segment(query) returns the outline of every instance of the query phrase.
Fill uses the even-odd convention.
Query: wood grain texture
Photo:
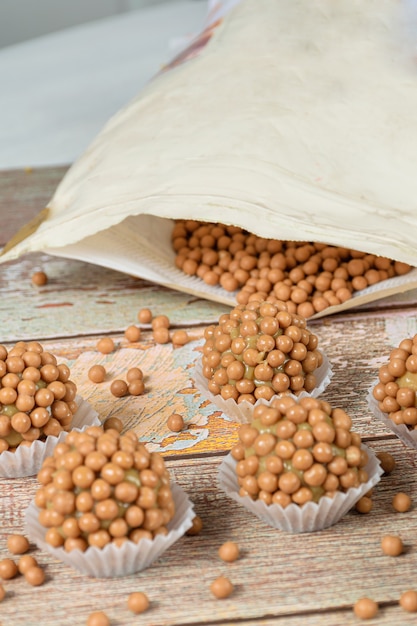
[[[228,497],[217,487],[218,466],[236,439],[238,428],[196,389],[192,371],[205,325],[214,321],[227,308],[150,284],[111,270],[42,255],[33,255],[0,267],[0,343],[12,344],[19,339],[39,339],[47,350],[68,363],[81,395],[97,410],[103,420],[112,415],[120,416],[150,447],[163,453],[174,480],[187,491],[205,525],[200,536],[182,538],[145,572],[113,580],[95,580],[79,574],[44,552],[32,550],[46,570],[48,582],[40,588],[31,587],[21,578],[3,582],[8,594],[0,606],[0,626],[83,626],[91,610],[106,610],[113,626],[130,626],[134,624],[179,625],[353,626],[359,623],[351,609],[355,601],[366,594],[380,603],[379,615],[368,625],[415,625],[417,617],[398,608],[398,600],[403,590],[416,589],[417,541],[415,534],[417,519],[417,450],[405,447],[368,409],[366,395],[389,351],[405,337],[417,333],[416,294],[409,293],[353,312],[314,321],[310,323],[335,372],[323,396],[334,406],[341,406],[353,417],[354,427],[374,450],[389,450],[397,460],[397,469],[389,476],[384,476],[374,491],[372,513],[363,516],[351,511],[335,526],[318,533],[291,535],[270,528]],[[1,230],[0,245],[45,206],[66,168],[0,173],[0,214],[6,227]],[[34,477],[0,481],[0,558],[8,557],[6,542],[9,533],[24,532],[24,513],[37,488]],[[194,342],[182,348],[155,344],[149,328],[144,328],[139,342],[131,344],[123,337],[126,326],[137,322],[137,311],[144,306],[169,315],[174,326],[187,329]],[[122,376],[133,364],[145,369],[147,391],[144,396],[116,399],[109,391],[111,381]],[[209,594],[210,581],[222,574],[229,576],[236,588],[230,599],[218,601]],[[379,542],[384,534],[400,534],[407,549],[398,559],[382,555]],[[144,590],[151,600],[151,610],[142,616],[132,616],[126,605],[129,592]],[[216,554],[219,546],[226,540],[238,541],[243,556],[233,564],[222,563]],[[413,499],[413,507],[408,513],[398,514],[390,506],[394,494],[405,490]],[[88,367],[97,362],[105,365],[109,373],[103,385],[93,385],[87,378]],[[187,428],[179,434],[168,432],[165,421],[173,411],[183,414]],[[97,352],[96,342],[103,334],[115,338],[116,351],[107,357]],[[29,278],[36,267],[47,272],[50,282],[43,288],[35,289]]]
[[[47,168],[30,168],[0,172],[0,214],[2,218],[2,227],[0,231],[0,245],[4,245],[17,231],[23,225],[30,220],[47,205],[59,183],[67,170],[68,166]]]
[[[166,461],[173,479],[186,490],[203,520],[204,528],[199,536],[182,538],[148,569],[135,575],[113,580],[95,580],[79,574],[46,553],[34,552],[48,574],[47,584],[39,588],[31,588],[20,578],[4,582],[9,594],[1,607],[1,623],[13,626],[21,624],[66,625],[84,624],[89,610],[105,610],[117,625],[140,623],[159,625],[178,624],[257,623],[324,624],[354,624],[350,609],[356,600],[365,595],[381,603],[381,615],[385,621],[374,620],[387,625],[390,619],[401,618],[396,624],[415,624],[411,616],[395,608],[401,593],[416,586],[417,546],[414,528],[417,521],[417,508],[402,514],[394,512],[391,506],[392,495],[403,489],[417,502],[416,451],[405,451],[399,441],[375,443],[375,450],[390,449],[399,463],[391,476],[384,476],[375,490],[373,511],[365,516],[350,511],[335,527],[316,533],[292,535],[272,529],[227,497],[217,486],[217,470],[222,457]],[[24,510],[36,491],[35,479],[2,480],[0,500],[2,531],[0,542],[0,557],[8,556],[5,541],[8,533],[23,530]],[[126,609],[127,595],[134,590],[145,590],[152,602],[152,609],[136,623]],[[383,534],[400,534],[406,547],[405,553],[396,558],[383,555],[379,543]],[[209,593],[210,582],[219,575],[227,575],[236,587],[228,600],[215,600]],[[227,564],[218,559],[217,548],[226,540],[236,541],[241,547],[241,557],[235,563]]]

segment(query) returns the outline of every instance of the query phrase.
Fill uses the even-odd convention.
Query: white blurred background
[[[209,0],[0,0],[0,169],[8,169],[68,164],[74,161],[88,145],[110,117],[130,101],[175,53],[200,31],[208,11]]]

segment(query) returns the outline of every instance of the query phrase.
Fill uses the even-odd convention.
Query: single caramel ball
[[[12,559],[7,558],[0,560],[0,578],[7,580],[15,577],[18,573],[18,569],[16,563]]]
[[[104,380],[106,375],[106,371],[104,367],[104,366],[98,364],[91,367],[88,372],[88,377],[92,382],[97,383],[102,383]]]
[[[223,561],[228,562],[232,562],[238,559],[240,554],[239,546],[235,542],[229,541],[220,546],[218,552],[219,556]]]
[[[87,626],[110,626],[110,621],[106,614],[105,613],[101,611],[97,611],[90,614],[87,620]]]
[[[218,599],[223,599],[229,597],[233,591],[233,585],[227,577],[220,576],[211,583],[210,588],[212,594]]]
[[[48,283],[48,278],[45,272],[41,271],[38,271],[32,274],[32,281],[33,285],[38,286],[43,286]]]
[[[201,531],[203,527],[203,522],[200,516],[196,515],[193,519],[192,522],[192,526],[186,531],[186,535],[191,536],[198,535]]]
[[[367,496],[364,496],[358,500],[355,506],[356,511],[362,514],[368,514],[372,509],[372,502],[371,498]]]
[[[184,426],[184,420],[182,416],[178,414],[174,413],[168,418],[167,422],[167,426],[171,431],[175,432],[179,432],[183,430]]]
[[[133,368],[129,368],[126,374],[126,380],[128,383],[133,381],[134,380],[143,380],[144,376],[143,372],[140,368],[136,367],[131,367]]]
[[[165,344],[169,342],[170,340],[170,336],[168,328],[161,326],[162,327],[157,327],[153,332],[154,341],[159,344]]]
[[[124,334],[127,340],[132,343],[136,342],[140,339],[141,335],[141,329],[134,325],[131,325],[126,329]]]
[[[403,543],[400,537],[392,535],[387,535],[382,538],[381,543],[381,547],[384,553],[385,554],[391,556],[399,556],[403,551]]]
[[[138,614],[142,613],[148,609],[150,604],[148,598],[146,594],[142,592],[134,592],[129,595],[127,604],[129,610],[133,613]]]
[[[417,612],[417,591],[410,590],[403,593],[400,598],[399,603],[404,610],[408,612]]]
[[[143,380],[136,379],[131,381],[128,384],[128,393],[133,396],[136,396],[143,395],[145,391],[145,385],[143,381]]]
[[[29,549],[29,541],[22,535],[16,534],[14,535],[10,535],[7,540],[7,547],[9,551],[13,554],[18,555],[26,553]]]
[[[174,346],[182,346],[188,343],[189,342],[189,338],[188,333],[184,330],[177,330],[172,333],[171,340]]]
[[[407,512],[411,507],[411,499],[406,493],[400,492],[393,497],[392,504],[393,508],[398,512]]]
[[[396,463],[394,458],[390,453],[382,451],[378,452],[376,456],[379,460],[384,473],[389,474],[395,469]]]
[[[364,620],[371,619],[377,615],[378,609],[378,604],[374,601],[368,598],[364,597],[357,601],[354,606],[353,610],[356,616],[360,619]]]
[[[96,347],[98,351],[104,354],[108,354],[114,351],[115,347],[114,341],[109,337],[104,337],[97,342]]]
[[[155,330],[160,328],[164,328],[168,329],[170,326],[170,322],[169,318],[165,315],[158,315],[152,319],[152,328],[155,332]]]
[[[138,313],[138,321],[143,324],[150,324],[152,320],[153,316],[151,310],[148,308],[142,308]]]
[[[110,390],[113,395],[120,398],[125,396],[128,395],[128,386],[126,382],[122,380],[118,379],[116,379],[111,383]]]
[[[107,419],[106,419],[104,423],[103,424],[104,431],[111,429],[115,430],[120,433],[123,429],[123,424],[121,420],[119,418],[115,417],[111,417]]]
[[[25,572],[30,568],[39,566],[37,561],[33,556],[29,555],[23,555],[19,560],[17,565],[19,573],[21,574],[25,574]]]
[[[25,580],[32,586],[39,586],[43,584],[45,580],[45,574],[43,569],[38,566],[34,566],[28,568],[24,573]]]

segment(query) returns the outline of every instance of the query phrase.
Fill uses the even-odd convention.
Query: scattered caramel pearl
[[[394,458],[391,454],[387,452],[382,451],[377,453],[376,457],[380,460],[381,467],[385,473],[389,474],[390,473],[395,469],[396,463]]]
[[[110,390],[112,394],[116,397],[123,397],[127,395],[128,393],[128,386],[126,382],[120,379],[116,379],[111,383]]]
[[[17,534],[13,534],[15,535],[10,535],[7,539],[7,548],[12,554],[17,555],[23,554],[28,551],[30,546],[29,542],[25,536]]]
[[[137,367],[129,368],[126,374],[126,381],[129,383],[135,380],[143,380],[144,375],[141,369]]]
[[[142,592],[134,592],[129,595],[127,603],[128,608],[132,613],[137,614],[142,613],[148,609],[150,604],[148,598],[146,594]]]
[[[153,316],[151,310],[148,308],[142,308],[138,313],[138,321],[143,324],[150,324],[152,320]]]
[[[411,507],[411,498],[406,494],[402,492],[398,492],[393,498],[392,503],[393,508],[398,512],[407,512]]]
[[[170,322],[169,318],[165,315],[159,315],[153,318],[151,323],[153,331],[158,330],[156,329],[163,328],[168,329],[170,326]]]
[[[238,559],[240,554],[239,546],[235,542],[229,541],[220,546],[218,552],[219,556],[223,561],[228,562],[232,562]]]
[[[184,420],[182,416],[178,414],[174,413],[168,418],[167,422],[167,426],[171,431],[175,432],[179,432],[183,430],[184,426]]]
[[[171,340],[174,346],[182,346],[188,343],[189,342],[189,338],[188,333],[184,330],[176,330],[172,333]]]
[[[137,396],[142,395],[145,391],[145,385],[143,381],[143,380],[136,379],[129,382],[128,387],[128,393],[133,396]]]
[[[38,564],[36,560],[33,556],[29,555],[23,555],[19,560],[17,564],[18,570],[20,574],[24,574],[29,568],[38,566]]]
[[[153,333],[154,341],[159,344],[165,344],[169,342],[170,338],[169,329],[163,326],[162,326],[154,329]]]
[[[108,354],[114,351],[115,347],[114,341],[109,337],[104,337],[98,341],[96,345],[96,349],[100,352],[104,354]]]
[[[105,613],[101,611],[97,611],[90,614],[87,620],[87,626],[110,626],[110,621],[108,617]]]
[[[127,327],[124,333],[125,336],[127,340],[131,343],[138,342],[141,336],[141,329],[134,325],[130,325],[132,326]]]
[[[192,522],[192,526],[186,531],[186,535],[191,536],[198,535],[201,531],[203,527],[203,522],[200,516],[196,515],[193,519]]]
[[[48,278],[45,272],[41,271],[38,271],[33,273],[31,278],[33,285],[38,286],[43,286],[48,283]]]
[[[381,543],[381,547],[384,553],[385,554],[391,556],[399,556],[403,551],[403,543],[400,537],[392,535],[387,535],[382,538]]]
[[[106,419],[103,425],[103,427],[105,431],[111,429],[113,429],[120,433],[123,429],[123,424],[121,420],[119,418],[115,417],[111,417],[107,419]]]
[[[403,593],[400,598],[399,603],[404,610],[408,612],[417,612],[417,591],[410,590]]]
[[[88,372],[88,376],[91,381],[95,383],[100,383],[104,381],[106,375],[106,371],[104,367],[104,366],[98,364],[91,367]]]
[[[356,511],[362,514],[366,514],[370,512],[372,509],[372,501],[370,497],[364,496],[358,500],[355,506]]]
[[[229,597],[233,591],[233,586],[229,579],[223,576],[220,576],[211,583],[210,588],[211,593],[218,599],[223,599]]]
[[[371,619],[377,615],[378,609],[378,604],[374,601],[368,598],[364,597],[357,601],[354,606],[353,610],[356,616],[360,619],[364,620]]]
[[[45,580],[45,574],[43,569],[38,566],[34,566],[28,568],[24,573],[25,580],[32,586],[39,586],[43,584]]]
[[[5,558],[0,561],[0,578],[7,580],[15,577],[18,573],[18,569],[16,564],[13,560],[9,558]]]

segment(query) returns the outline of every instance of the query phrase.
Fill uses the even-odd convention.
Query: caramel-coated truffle
[[[200,516],[196,515],[193,519],[192,522],[192,526],[186,531],[186,535],[191,536],[198,535],[201,531],[203,527],[203,522]]]
[[[42,286],[46,285],[48,281],[48,277],[46,273],[42,271],[37,271],[33,273],[31,278],[33,285],[38,286]]]
[[[102,338],[97,342],[96,347],[98,351],[104,354],[108,354],[114,351],[115,347],[114,341],[109,337],[105,337],[103,338]]]
[[[87,622],[87,626],[110,626],[110,621],[108,617],[104,612],[100,611],[98,611],[91,613],[88,617]]]
[[[407,494],[403,492],[399,492],[393,497],[392,504],[393,508],[398,512],[406,512],[410,510],[412,504],[411,499]]]
[[[292,502],[300,506],[309,501],[318,502],[322,496],[333,497],[337,491],[345,492],[352,487],[358,487],[369,479],[365,468],[368,460],[366,452],[361,449],[361,437],[351,430],[352,420],[341,408],[332,408],[327,402],[307,397],[296,399],[287,395],[273,400],[270,406],[261,404],[254,408],[252,423],[241,425],[238,431],[239,444],[233,447],[231,454],[236,462],[236,470],[240,496],[248,496],[254,500],[262,500],[266,505],[279,504],[284,508]]]
[[[316,386],[316,377],[314,373],[324,360],[322,354],[317,348],[319,338],[307,329],[305,318],[289,312],[283,302],[276,303],[252,301],[246,305],[238,305],[228,314],[220,316],[218,324],[207,327],[204,334],[205,340],[202,350],[202,373],[207,380],[208,390],[215,395],[221,395],[224,400],[232,399],[238,402],[245,400],[254,404],[258,399],[270,400],[274,395],[291,393],[297,395],[302,392],[311,392]]]
[[[183,430],[184,426],[184,420],[182,416],[178,414],[174,413],[168,418],[167,422],[167,426],[171,431],[175,432],[179,432]]]
[[[118,545],[127,539],[137,543],[144,537],[152,539],[158,534],[165,534],[169,523],[175,515],[175,505],[170,485],[170,477],[162,456],[154,452],[149,452],[145,445],[138,441],[136,434],[130,431],[122,435],[115,429],[106,430],[97,426],[90,426],[84,432],[73,431],[69,433],[64,443],[55,447],[52,457],[46,458],[38,476],[40,486],[35,495],[35,502],[39,509],[38,520],[45,529],[45,540],[55,547],[62,546],[67,551],[78,549],[85,551],[90,545],[101,549],[113,541]]]
[[[403,551],[403,542],[399,536],[391,535],[387,535],[382,538],[381,543],[381,547],[384,554],[391,556],[399,556]]]

